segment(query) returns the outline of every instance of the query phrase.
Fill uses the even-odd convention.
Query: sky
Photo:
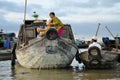
[[[73,32],[75,35],[75,37],[83,39],[88,39],[95,35],[98,24],[99,23],[101,23],[99,32],[98,33],[98,37],[102,37],[111,36],[108,32],[105,27],[106,25],[110,29],[114,36],[119,35],[120,37],[120,0],[28,0],[27,7],[27,19],[34,19],[32,16],[34,11],[36,11],[39,15],[39,19],[49,19],[49,13],[51,12],[55,12],[57,17],[65,24],[71,24],[73,31]],[[24,12],[24,6],[25,0],[0,0],[0,28],[4,29],[4,31],[9,32],[13,32],[18,33],[20,26],[23,22]]]

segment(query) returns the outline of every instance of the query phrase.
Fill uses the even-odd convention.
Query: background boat
[[[15,40],[15,33],[4,33],[2,29],[0,32],[0,60],[11,60],[11,55],[13,47],[15,43],[14,38]]]
[[[0,61],[5,60],[11,60],[11,50],[0,50]]]

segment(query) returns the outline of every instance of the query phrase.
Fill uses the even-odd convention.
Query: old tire
[[[101,63],[102,62],[98,59],[94,59],[90,60],[90,65],[97,66],[99,66]]]
[[[89,48],[88,53],[89,53],[89,57],[92,58],[101,59],[102,58],[100,49],[98,47],[94,46],[94,47]]]
[[[54,40],[58,38],[59,37],[58,34],[57,30],[53,28],[50,28],[46,33],[46,38],[49,40]]]

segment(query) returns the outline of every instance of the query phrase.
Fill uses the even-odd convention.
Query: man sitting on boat
[[[64,29],[63,25],[64,26],[62,22],[60,21],[61,20],[56,17],[54,12],[51,12],[49,15],[51,19],[49,19],[46,23],[47,27],[45,28],[37,28],[37,32],[41,35],[39,36],[44,36],[47,30],[51,27],[55,27],[57,29],[59,37],[60,36],[62,36],[62,33]]]
[[[97,42],[97,38],[96,37],[92,37],[91,41],[91,45],[90,43],[89,48],[93,47],[97,47],[101,50],[102,49],[100,44]]]
[[[49,19],[46,23],[47,27],[43,28],[37,28],[37,31],[42,38],[43,35],[44,37],[46,32],[49,28],[53,27],[49,24],[52,22],[52,19]]]

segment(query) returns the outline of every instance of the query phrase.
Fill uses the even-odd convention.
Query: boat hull
[[[11,52],[10,52],[6,50],[1,50],[0,53],[0,61],[7,60],[11,60]]]
[[[102,69],[115,68],[118,63],[118,60],[117,62],[119,55],[115,53],[111,53],[111,51],[103,51],[105,50],[101,51],[102,58],[100,59],[96,58],[92,59],[90,57],[88,51],[85,51],[81,53],[80,54],[79,56],[81,60],[85,66],[85,68],[90,69]],[[95,61],[97,62],[92,62]]]
[[[23,48],[19,49],[16,50],[16,56],[19,63],[21,65],[24,67],[29,68],[37,68],[41,69],[56,68],[63,68],[68,67],[71,63],[74,57],[78,50],[76,46],[70,42],[67,41],[63,39],[59,38],[55,40],[48,40],[47,38],[39,39],[37,39],[37,38],[33,40],[29,42],[30,43]]]

